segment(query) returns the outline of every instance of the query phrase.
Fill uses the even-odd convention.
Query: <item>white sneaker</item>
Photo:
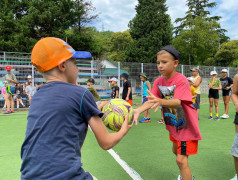
[[[177,179],[178,180],[182,180],[182,178],[180,174]],[[194,180],[194,176],[192,176],[192,180]],[[232,180],[233,180],[233,179],[232,178]],[[236,180],[237,180],[237,179],[236,178]]]
[[[229,117],[229,115],[225,114],[224,113],[221,117],[221,118],[226,119],[230,118]]]
[[[229,180],[237,180],[237,174],[231,179]]]

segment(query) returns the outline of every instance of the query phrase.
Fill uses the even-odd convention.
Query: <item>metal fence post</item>
[[[4,50],[3,54],[4,52],[4,61],[6,61],[6,52]]]
[[[228,69],[228,74],[227,74],[229,78],[230,74],[230,67],[226,68]]]
[[[143,102],[143,82],[141,80],[141,102]],[[143,70],[143,63],[141,63],[141,73],[145,72]]]
[[[34,76],[34,66],[32,64],[32,81],[33,87],[35,83]]]
[[[184,75],[184,65],[181,65],[181,74]]]
[[[93,66],[94,64],[94,60],[92,56],[91,65],[91,78],[93,78],[94,74]]]
[[[216,71],[216,67],[214,65],[214,71]]]
[[[121,83],[120,78],[120,62],[118,62],[118,87],[120,88],[120,81]],[[119,99],[120,97],[120,90],[119,91]]]

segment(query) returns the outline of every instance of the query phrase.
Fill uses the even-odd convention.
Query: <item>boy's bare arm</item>
[[[115,98],[118,98],[119,96],[119,90],[116,90],[116,94]]]
[[[120,131],[116,133],[109,133],[103,123],[99,116],[94,116],[90,118],[89,123],[90,126],[96,138],[98,143],[102,149],[107,150],[113,147],[126,135],[129,130],[133,125],[133,123],[130,125],[128,125],[128,120],[129,116],[127,114],[125,121],[122,126]]]
[[[126,100],[129,100],[129,96],[131,92],[131,87],[128,87],[128,92],[127,93]]]
[[[194,87],[198,87],[200,84],[202,80],[202,78],[200,77],[196,80],[197,81],[192,84]]]

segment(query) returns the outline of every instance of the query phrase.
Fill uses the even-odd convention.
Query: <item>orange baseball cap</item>
[[[61,39],[53,37],[45,37],[47,38],[43,38],[37,42],[33,48],[31,56],[31,63],[35,66],[38,71],[42,73],[50,70],[57,66],[61,63],[70,59],[70,58],[74,58],[75,51],[71,46]]]
[[[11,70],[11,66],[7,66],[5,67],[7,71],[10,71]]]

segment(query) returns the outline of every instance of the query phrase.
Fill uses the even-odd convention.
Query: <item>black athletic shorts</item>
[[[208,97],[210,98],[219,99],[219,91],[215,89],[209,89],[209,93]]]
[[[197,94],[194,106],[196,110],[199,109],[200,109],[200,94]]]
[[[234,120],[234,124],[238,125],[238,112],[236,112],[235,119]]]
[[[227,90],[222,90],[222,96],[231,96],[232,91],[231,90],[231,89]]]

